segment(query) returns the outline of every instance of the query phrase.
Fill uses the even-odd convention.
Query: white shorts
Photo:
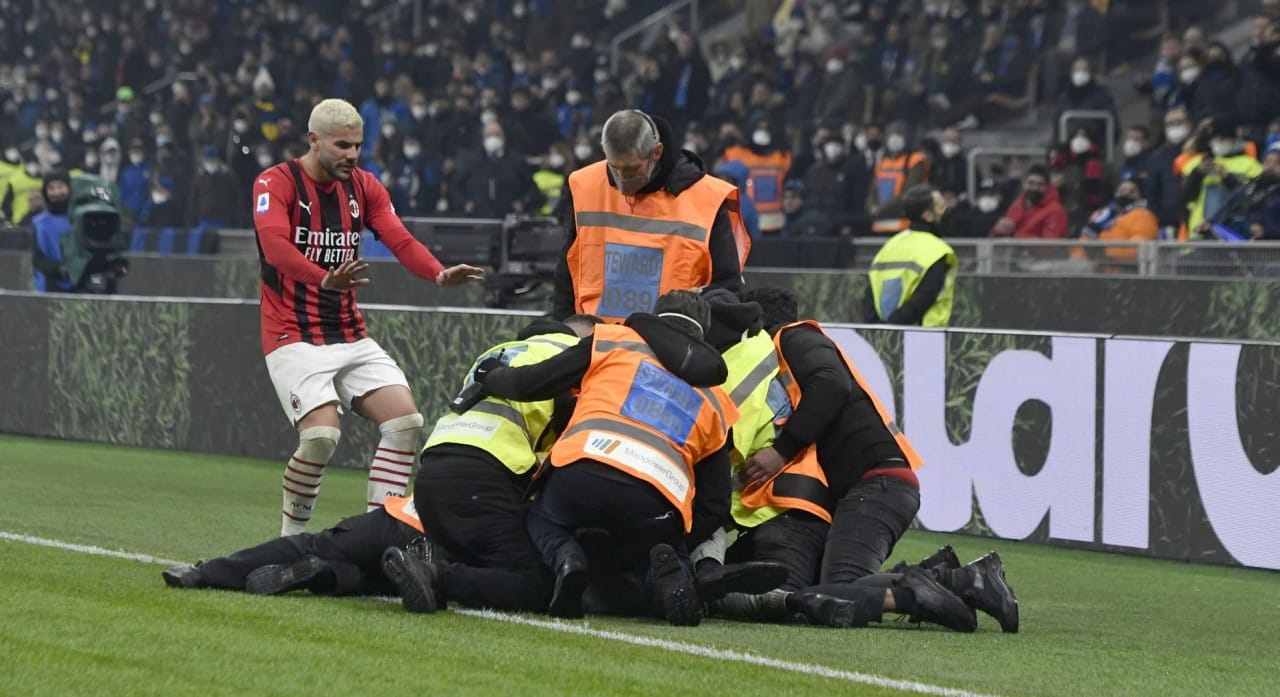
[[[317,345],[298,341],[276,349],[265,356],[267,368],[282,408],[293,425],[311,411],[326,404],[337,402],[350,410],[352,401],[384,386],[397,385],[408,387],[406,377],[393,359],[372,338],[364,338],[352,343]]]

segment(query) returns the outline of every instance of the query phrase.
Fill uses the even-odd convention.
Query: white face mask
[[[490,111],[483,111],[480,118],[482,124],[489,124],[497,121],[497,116],[494,112]]]
[[[1091,142],[1086,136],[1079,135],[1072,138],[1070,142],[1070,148],[1073,153],[1078,154],[1082,154],[1090,150]]]
[[[383,137],[390,138],[396,134],[396,126],[389,124],[383,124],[380,129]]]
[[[36,139],[43,140],[48,138],[50,133],[49,127],[45,125],[40,125],[35,127],[34,132]]]
[[[98,166],[99,160],[98,156],[94,153],[90,152],[85,154],[84,161],[86,168],[92,169]]]
[[[171,196],[167,193],[159,191],[153,191],[151,195],[151,199],[154,204],[159,205],[166,203]]]
[[[1190,67],[1180,71],[1179,74],[1180,80],[1185,84],[1189,84],[1195,82],[1200,75],[1201,71],[1200,67]]]
[[[586,144],[579,144],[574,147],[574,157],[580,161],[585,161],[590,159],[593,154],[593,150],[591,146]]]
[[[205,172],[209,174],[213,174],[217,171],[218,167],[218,162],[214,160],[206,160],[202,162],[202,167]]]
[[[411,107],[411,113],[415,119],[422,119],[428,116],[428,106],[416,104]]]
[[[248,121],[244,119],[235,119],[232,123],[233,130],[237,133],[243,134],[248,131],[249,126]]]
[[[135,165],[139,165],[143,162],[145,158],[145,154],[136,152],[130,152],[128,156],[130,162]]]
[[[999,205],[999,201],[998,197],[992,196],[982,196],[977,199],[977,206],[980,211],[984,213],[990,213],[995,211]]]
[[[953,158],[960,154],[961,150],[961,146],[959,144],[951,142],[944,142],[940,144],[941,152],[945,158]]]
[[[1166,130],[1166,136],[1169,141],[1175,145],[1179,145],[1184,142],[1190,133],[1190,127],[1187,125],[1170,126]]]
[[[504,140],[499,136],[486,136],[483,141],[483,146],[485,151],[490,154],[495,154],[502,150],[504,145]]]
[[[1133,157],[1141,153],[1143,149],[1142,145],[1138,140],[1132,139],[1126,139],[1123,144],[1122,147],[1123,154],[1127,157]]]
[[[564,156],[559,153],[551,153],[548,157],[548,165],[553,169],[558,169],[564,166],[566,162]]]
[[[421,153],[421,147],[415,145],[413,146],[406,146],[403,148],[403,152],[406,158],[411,159],[417,158]]]
[[[149,116],[150,123],[154,126],[159,126],[164,120],[163,114],[159,112],[152,112]]]
[[[597,69],[593,74],[594,80],[597,84],[607,82],[611,76],[607,69]]]
[[[522,62],[516,62],[512,64],[513,74],[522,75],[527,72],[527,64]]]
[[[1081,87],[1089,83],[1091,78],[1090,72],[1086,71],[1073,71],[1071,78],[1072,83],[1077,87]]]
[[[844,153],[844,147],[839,142],[829,141],[822,146],[823,152],[825,156],[828,160],[838,160]]]
[[[1234,142],[1228,141],[1215,140],[1211,142],[1211,148],[1212,152],[1215,157],[1225,157],[1231,155],[1235,150]]]
[[[735,71],[741,70],[745,66],[745,61],[742,57],[738,56],[734,56],[729,59],[728,63],[730,68]]]
[[[40,172],[40,168],[38,163],[27,163],[24,168],[26,173],[30,176],[34,177],[38,176]]]
[[[762,147],[768,147],[771,143],[771,135],[767,130],[761,129],[756,129],[752,135],[752,142],[756,145]]]
[[[860,133],[854,137],[853,141],[855,148],[861,151],[865,151],[867,148],[867,137],[863,134]]]
[[[842,71],[844,67],[844,63],[839,59],[833,58],[828,60],[825,67],[829,74],[836,74]]]
[[[260,153],[256,158],[257,164],[264,169],[273,164],[274,159],[270,153]]]
[[[901,135],[893,134],[895,135],[889,135],[886,139],[886,147],[890,152],[897,153],[901,152],[905,147],[905,138]]]
[[[581,93],[575,90],[571,90],[566,93],[565,98],[566,103],[571,106],[579,104],[581,100]]]

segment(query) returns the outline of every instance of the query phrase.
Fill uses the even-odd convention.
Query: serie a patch
[[[256,200],[255,210],[255,214],[261,214],[269,212],[270,198],[269,193],[265,192],[259,194]]]

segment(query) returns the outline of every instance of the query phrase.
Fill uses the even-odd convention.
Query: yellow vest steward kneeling
[[[906,230],[889,239],[873,259],[869,276],[869,280],[878,317],[883,321],[889,317],[911,297],[928,269],[941,259],[947,259],[948,269],[944,286],[937,299],[923,316],[922,327],[948,327],[953,305],[957,260],[954,250],[945,242],[930,232]]]
[[[731,455],[735,474],[749,455],[772,445],[780,428],[790,414],[791,408],[787,393],[777,378],[779,364],[773,340],[766,332],[762,331],[731,347],[722,354],[728,368],[728,377],[723,387],[740,412],[733,429],[733,451]],[[816,446],[810,446],[796,455],[779,474],[764,484],[745,492],[734,489],[731,509],[735,522],[742,527],[755,527],[790,509],[804,510],[830,523],[830,495],[825,477],[817,461]]]
[[[740,266],[745,260],[750,243],[738,209],[739,194],[736,186],[705,175],[676,197],[664,190],[629,198],[609,183],[606,161],[598,162],[570,173],[569,186],[575,210],[576,237],[567,252],[567,267],[574,286],[575,312],[596,314],[609,322],[620,323],[633,312],[651,312],[659,296],[669,291],[706,286],[712,281],[712,262],[709,245],[710,235],[718,210],[728,201],[728,214],[738,246]]]
[[[515,402],[489,396],[461,415],[448,413],[439,419],[427,440],[424,450],[443,444],[467,445],[486,451],[516,474],[523,475],[539,462],[540,441],[553,416],[554,400],[534,402]],[[556,333],[533,336],[525,340],[507,342],[493,347],[479,357],[468,372],[462,387],[469,385],[476,366],[481,361],[502,351],[504,366],[519,367],[547,360],[580,341],[579,337],[569,334]]]
[[[581,382],[579,398],[569,425],[549,453],[552,466],[562,467],[586,458],[615,468],[654,486],[682,515],[686,533],[692,529],[692,505],[695,494],[694,466],[723,447],[738,414],[729,397],[718,387],[693,387],[666,370],[637,332],[622,325],[598,325],[594,331],[591,362]]]

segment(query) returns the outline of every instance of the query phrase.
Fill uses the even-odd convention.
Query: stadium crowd
[[[912,0],[748,2],[744,34],[705,42],[674,20],[611,63],[610,39],[654,8],[625,0],[436,0],[424,2],[420,40],[403,8],[389,2],[132,0],[112,7],[86,1],[0,0],[0,76],[5,218],[24,224],[43,206],[42,177],[56,170],[86,171],[117,183],[129,223],[151,227],[250,227],[247,192],[263,167],[305,152],[305,113],[323,97],[337,96],[357,105],[366,123],[362,165],[384,181],[401,216],[500,217],[510,213],[554,212],[567,172],[600,158],[599,129],[604,116],[628,105],[669,118],[680,142],[720,176],[743,186],[752,234],[857,235],[901,230],[900,193],[926,180],[943,190],[952,206],[943,234],[968,236],[1157,238],[1218,223],[1252,237],[1280,237],[1280,215],[1269,195],[1280,160],[1265,170],[1259,162],[1280,132],[1280,3],[1265,0],[1245,52],[1208,39],[1198,22],[1216,9],[1190,0]],[[1107,143],[1098,122],[1078,122],[1069,133],[1046,133],[1043,165],[969,184],[964,133],[1025,113],[1028,108],[1117,111],[1102,68],[1142,58],[1159,44],[1159,59],[1140,86],[1151,96],[1150,119],[1114,125],[1118,143]],[[710,16],[743,7],[735,3],[708,3]],[[1162,13],[1178,31],[1160,38]]]

